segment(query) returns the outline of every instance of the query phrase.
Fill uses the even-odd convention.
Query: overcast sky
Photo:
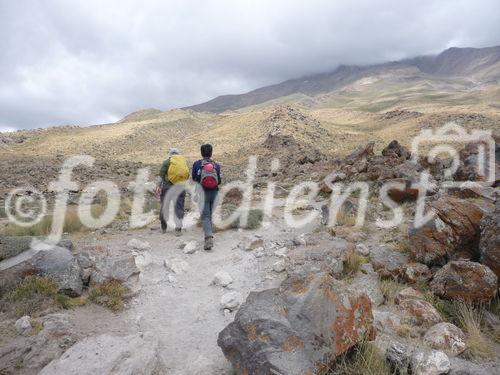
[[[145,108],[167,109],[200,103],[222,94],[242,93],[258,87],[311,73],[333,70],[339,64],[367,64],[438,52],[450,46],[488,46],[500,44],[500,8],[498,0],[302,0],[211,0],[132,1],[128,0],[0,0],[0,130],[7,130],[69,124],[81,125],[113,122],[131,112]]]

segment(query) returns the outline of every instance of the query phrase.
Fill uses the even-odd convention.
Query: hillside
[[[341,66],[329,73],[317,74],[290,80],[277,84],[265,87],[240,95],[227,95],[221,96],[202,104],[192,106],[187,108],[197,111],[205,111],[218,113],[228,110],[234,110],[249,106],[258,104],[295,94],[301,94],[312,96],[336,91],[362,78],[384,74],[394,74],[415,80],[435,80],[439,82],[442,78],[472,77],[483,82],[496,82],[499,77],[500,61],[500,46],[487,48],[450,48],[436,56],[424,56],[411,59],[372,66]]]

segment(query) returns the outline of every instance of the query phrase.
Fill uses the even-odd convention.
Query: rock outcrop
[[[322,366],[350,348],[365,336],[372,332],[372,305],[368,296],[325,274],[291,276],[282,283],[281,287],[258,292],[252,292],[241,306],[232,322],[219,334],[218,343],[238,374],[267,375],[273,372],[284,374],[313,374],[321,371]]]
[[[44,249],[37,251],[33,250],[29,250],[19,254],[2,262],[12,262],[12,265],[7,265],[5,269],[0,270],[0,285],[8,286],[20,281],[23,277],[29,274],[37,274],[52,278],[58,285],[59,291],[73,297],[81,295],[83,288],[82,273],[82,269],[76,257],[66,248],[55,246],[44,245]]]
[[[446,264],[448,260],[463,258],[473,260],[477,260],[479,255],[478,250],[480,227],[479,227],[483,212],[479,207],[468,201],[447,196],[443,196],[438,199],[436,199],[426,205],[426,210],[433,210],[436,214],[435,219],[418,228],[412,227],[409,231],[410,252],[413,259],[429,266]]]
[[[483,302],[491,300],[496,295],[498,278],[489,268],[479,263],[464,260],[462,261],[452,261],[436,272],[430,284],[431,290],[438,296],[448,299],[460,299],[471,302]]]

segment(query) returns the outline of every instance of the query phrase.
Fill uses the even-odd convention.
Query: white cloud
[[[150,107],[165,109],[199,103],[221,94],[239,93],[268,84],[311,73],[332,70],[339,64],[366,64],[436,52],[453,45],[464,46],[486,46],[500,43],[500,9],[494,0],[413,0],[409,1],[389,0],[313,0],[233,1],[173,0],[169,1],[79,0],[43,0],[0,1],[0,123],[12,128],[35,127],[65,124],[87,124],[113,121],[135,110]]]

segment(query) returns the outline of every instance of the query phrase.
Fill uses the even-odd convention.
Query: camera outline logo
[[[417,164],[421,156],[426,156],[429,162],[433,164],[439,155],[448,154],[452,159],[450,167],[444,170],[444,175],[445,179],[441,184],[443,188],[458,188],[474,186],[482,186],[494,183],[496,179],[495,172],[495,140],[493,139],[491,130],[486,130],[474,129],[469,132],[462,126],[454,122],[449,122],[436,130],[430,129],[425,129],[421,130],[420,134],[414,137],[411,144],[411,161]],[[477,163],[475,167],[475,172],[484,179],[480,181],[471,180],[459,181],[454,181],[453,177],[461,165],[460,152],[467,144],[477,144]],[[428,152],[422,153],[421,148],[426,145],[435,145]]]

